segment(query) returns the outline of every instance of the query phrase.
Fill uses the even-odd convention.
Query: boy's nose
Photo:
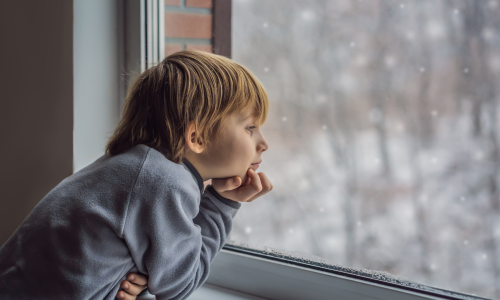
[[[266,151],[267,150],[269,146],[266,139],[263,136],[262,138],[261,149],[259,150],[264,151]]]

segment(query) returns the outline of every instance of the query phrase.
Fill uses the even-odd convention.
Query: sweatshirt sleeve
[[[149,276],[148,283],[148,289],[150,293],[156,295],[156,299],[185,299],[205,282],[208,277],[211,263],[224,244],[232,228],[232,219],[242,204],[222,197],[210,186],[206,188],[204,193],[200,196],[199,188],[192,178],[171,172],[167,174],[161,171],[161,167],[153,161],[146,159],[130,195],[129,204],[123,227],[123,237],[130,251],[132,257],[139,271]]]

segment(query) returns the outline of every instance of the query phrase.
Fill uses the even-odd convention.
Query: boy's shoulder
[[[148,202],[151,207],[156,207],[159,209],[165,205],[170,205],[174,202],[163,201],[166,197],[172,199],[177,199],[177,203],[182,206],[184,211],[196,212],[200,203],[201,195],[199,184],[186,166],[182,163],[178,164],[168,159],[160,152],[145,145],[137,145],[138,149],[133,150],[129,155],[136,155],[146,150],[146,155],[139,171],[133,185],[134,189],[133,198],[137,199],[141,199],[140,203]],[[193,201],[186,201],[190,199]]]
[[[81,180],[90,178],[110,180],[120,185],[134,185],[139,184],[147,189],[156,190],[162,187],[168,187],[168,190],[177,190],[189,193],[193,197],[200,192],[199,184],[195,177],[183,163],[178,164],[168,159],[160,152],[144,144],[138,144],[119,154],[111,156],[108,153],[102,156],[94,162],[71,176],[68,180]]]
[[[141,176],[147,178],[150,183],[155,184],[166,184],[171,188],[176,188],[184,190],[187,188],[196,192],[199,193],[199,189],[197,181],[195,177],[183,163],[176,163],[168,159],[160,152],[146,145],[140,144],[133,147],[138,149],[130,149],[132,155],[136,155],[140,153],[145,153],[143,164],[142,162]]]

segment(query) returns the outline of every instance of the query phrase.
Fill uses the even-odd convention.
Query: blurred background
[[[358,268],[386,271],[417,282],[447,289],[500,299],[500,240],[499,157],[500,43],[500,1],[424,0],[401,1],[383,0],[272,0],[233,0],[232,57],[255,73],[269,92],[271,105],[270,115],[262,130],[270,145],[259,170],[267,173],[274,186],[273,191],[260,199],[244,205],[237,215],[231,237],[236,243],[256,248],[270,247],[313,254],[337,264]]]
[[[499,133],[498,124],[500,91],[497,83],[500,79],[500,0],[235,0],[231,1],[213,0],[164,0],[164,29],[156,32],[161,37],[162,57],[182,49],[195,49],[227,55],[249,68],[262,82],[270,95],[271,111],[262,129],[270,147],[264,154],[259,172],[265,172],[274,184],[274,191],[251,203],[244,203],[236,216],[229,243],[257,249],[277,249],[290,253],[319,256],[332,263],[355,268],[384,271],[419,283],[500,300],[500,170]],[[1,75],[0,146],[0,245],[5,242],[40,199],[62,180],[100,157],[119,117],[130,72],[121,65],[131,54],[127,41],[134,41],[123,28],[123,11],[119,1],[52,0],[48,1],[0,1]]]

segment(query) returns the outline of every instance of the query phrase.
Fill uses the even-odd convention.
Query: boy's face
[[[211,143],[200,153],[188,150],[185,157],[190,161],[200,174],[204,181],[214,178],[225,178],[235,176],[240,176],[242,184],[246,181],[248,168],[252,168],[255,172],[258,167],[258,163],[262,161],[262,153],[268,149],[268,144],[262,133],[260,126],[257,125],[253,117],[253,105],[246,110],[231,114],[221,125],[221,132],[217,140]],[[192,150],[188,142],[188,149]]]

